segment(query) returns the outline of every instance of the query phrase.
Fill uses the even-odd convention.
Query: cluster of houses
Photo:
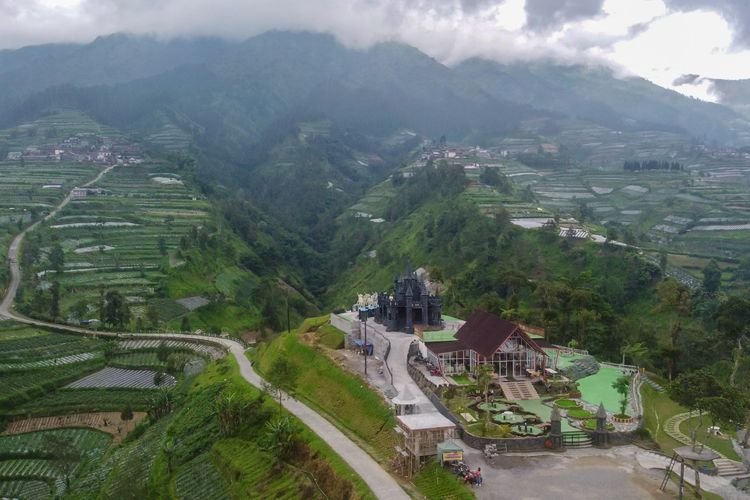
[[[122,140],[114,141],[110,138],[104,138],[89,134],[76,134],[56,143],[45,144],[28,147],[21,151],[10,151],[7,155],[8,161],[44,161],[94,163],[107,165],[118,164],[140,164],[143,160],[142,151],[139,145]]]

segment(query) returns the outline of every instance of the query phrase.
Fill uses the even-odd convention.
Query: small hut
[[[446,462],[452,462],[463,461],[464,457],[464,449],[452,440],[447,440],[437,444],[437,456],[442,466]]]

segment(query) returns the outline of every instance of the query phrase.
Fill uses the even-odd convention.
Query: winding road
[[[0,304],[0,316],[30,325],[52,328],[78,334],[122,338],[163,338],[193,340],[201,340],[219,345],[227,349],[235,358],[242,376],[248,383],[258,388],[262,388],[263,380],[253,369],[241,344],[229,339],[186,334],[163,334],[100,332],[67,325],[63,325],[32,319],[16,313],[12,308],[20,282],[21,272],[18,257],[19,250],[25,236],[42,222],[51,219],[72,200],[72,190],[61,203],[46,216],[19,233],[11,242],[8,253],[8,260],[10,264],[11,279],[4,298]],[[356,444],[323,417],[304,404],[286,396],[282,402],[284,407],[303,422],[335,451],[365,482],[378,498],[391,500],[410,499],[394,478],[390,475],[371,457]],[[104,169],[95,177],[81,187],[92,186],[115,167],[111,166]]]

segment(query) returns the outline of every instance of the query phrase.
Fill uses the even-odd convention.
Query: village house
[[[479,365],[490,365],[497,376],[503,378],[535,378],[543,375],[548,364],[548,356],[537,340],[531,338],[519,325],[483,311],[478,311],[472,315],[456,333],[452,339],[430,342],[425,341],[428,359],[446,375],[474,372]]]

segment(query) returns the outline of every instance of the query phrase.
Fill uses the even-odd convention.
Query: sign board
[[[463,451],[451,451],[449,452],[444,452],[442,455],[442,460],[443,462],[450,461],[462,461],[463,459]]]

